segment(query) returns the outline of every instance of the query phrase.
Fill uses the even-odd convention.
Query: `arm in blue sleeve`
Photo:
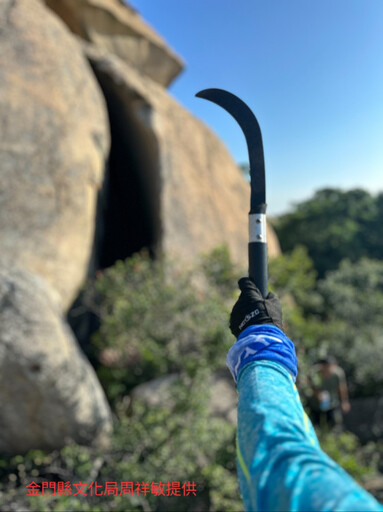
[[[234,376],[233,369],[237,368],[237,386],[239,394],[238,415],[237,455],[240,489],[246,511],[383,511],[383,507],[368,493],[363,489],[337,464],[333,461],[321,450],[314,430],[302,407],[294,381],[295,374],[290,361],[284,365],[280,356],[283,351],[280,344],[290,340],[277,328],[269,326],[252,326],[237,340],[243,344],[240,358],[234,348],[235,358],[230,363],[228,355],[228,364]],[[255,350],[255,343],[261,343],[266,349],[264,353],[266,360],[261,357],[262,349]],[[270,339],[275,341],[275,352],[280,355],[273,359],[273,343]],[[243,342],[247,336],[248,343]]]

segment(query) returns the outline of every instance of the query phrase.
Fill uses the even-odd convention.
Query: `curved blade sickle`
[[[251,198],[250,213],[265,213],[266,209],[265,172],[263,145],[261,131],[257,119],[251,110],[243,101],[233,94],[221,89],[212,88],[203,90],[197,93],[196,96],[210,101],[220,106],[233,116],[241,128],[245,136],[249,155],[250,174],[251,182]]]
[[[210,101],[220,106],[233,116],[241,128],[246,139],[249,156],[251,187],[251,195],[249,221],[249,275],[261,292],[262,296],[266,297],[268,293],[267,243],[266,238],[266,214],[265,170],[262,137],[259,125],[255,116],[248,106],[236,96],[224,90],[212,88],[199,91],[196,96]]]

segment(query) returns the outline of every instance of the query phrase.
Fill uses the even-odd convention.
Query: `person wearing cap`
[[[301,404],[295,382],[297,375],[297,361],[293,342],[283,332],[281,305],[277,296],[270,292],[265,300],[250,278],[243,278],[238,282],[241,293],[233,308],[230,318],[230,329],[237,339],[227,355],[227,364],[237,385],[238,397],[237,465],[242,500],[246,511],[378,511],[383,512],[383,506],[338,465],[321,450],[315,431]]]

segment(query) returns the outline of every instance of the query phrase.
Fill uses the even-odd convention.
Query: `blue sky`
[[[268,213],[276,214],[286,211],[292,203],[308,198],[316,189],[327,186],[344,188],[363,187],[375,193],[383,189],[383,0],[132,0],[130,2],[185,61],[185,69],[169,90],[183,105],[212,128],[226,144],[236,162],[247,162],[248,156],[244,138],[237,124],[222,108],[193,96],[203,88],[218,87],[234,93],[247,102],[258,118],[263,134],[266,168]]]

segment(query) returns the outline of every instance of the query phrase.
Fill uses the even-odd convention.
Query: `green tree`
[[[339,269],[328,273],[326,279],[318,283],[318,289],[323,298],[323,320],[328,326],[332,326],[332,332],[328,329],[327,336],[321,342],[322,346],[336,356],[348,375],[351,390],[354,396],[371,395],[380,394],[383,390],[383,376],[381,370],[383,363],[383,319],[382,315],[383,305],[383,262],[364,258],[356,263],[345,260],[340,264]]]
[[[378,206],[382,202],[381,198],[376,200],[366,191],[359,189],[352,190],[345,192],[339,189],[324,189],[317,192],[313,198],[298,204],[293,212],[282,216],[274,221],[274,226],[283,251],[290,251],[297,245],[301,244],[307,247],[309,254],[313,261],[319,277],[323,277],[326,271],[335,269],[345,257],[355,262],[363,256],[383,256],[382,250],[382,242],[372,235],[379,219],[383,221]]]

